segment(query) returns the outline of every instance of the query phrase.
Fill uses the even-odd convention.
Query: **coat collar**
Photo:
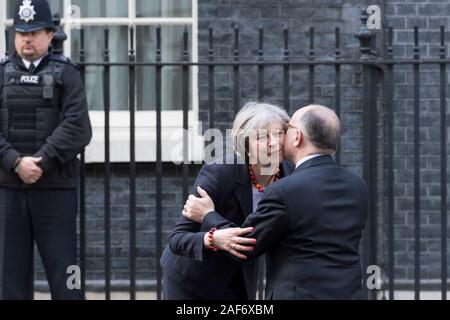
[[[299,172],[305,169],[316,166],[324,164],[335,164],[335,162],[333,158],[329,155],[322,155],[317,157],[316,157],[306,161],[296,168],[294,172]]]
[[[248,165],[244,164],[237,164],[236,167],[236,174],[235,181],[240,186],[236,189],[235,194],[241,207],[241,209],[245,216],[253,212],[252,186],[250,176],[249,177]],[[283,161],[280,165],[280,176],[284,177],[292,173],[294,169],[294,164],[287,161]]]
[[[21,57],[15,52],[11,57],[11,62],[12,62],[17,65],[22,69],[24,70],[28,70],[24,64]],[[47,64],[49,57],[49,53],[42,58],[42,59],[36,69],[37,70],[41,68],[45,65]]]
[[[251,181],[249,176],[248,165],[246,164],[237,164],[235,173],[236,173],[235,179],[236,183],[242,185],[246,184]],[[283,177],[287,176],[293,173],[295,168],[295,166],[292,162],[288,161],[282,161],[279,166],[280,170],[280,176]]]

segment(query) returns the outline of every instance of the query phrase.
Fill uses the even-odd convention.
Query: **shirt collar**
[[[30,68],[31,62],[23,58],[22,57],[22,61],[25,67],[28,69]],[[36,69],[40,63],[43,59],[43,57],[42,57],[37,60],[33,62],[33,63],[35,67]]]
[[[324,155],[322,154],[312,154],[314,155],[310,155],[303,158],[298,162],[297,163],[295,168],[297,169],[300,165],[307,161],[317,157],[320,156]]]

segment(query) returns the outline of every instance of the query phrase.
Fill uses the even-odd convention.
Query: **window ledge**
[[[183,137],[182,111],[164,111],[161,113],[162,127],[162,162],[182,163]],[[156,162],[156,113],[151,111],[140,111],[136,112],[135,149],[135,154],[136,162]],[[129,127],[130,119],[130,113],[127,111],[114,111],[110,113],[110,162],[115,163],[122,163],[130,161],[130,131]],[[86,148],[85,157],[86,163],[103,163],[105,160],[105,128],[104,124],[105,116],[104,112],[100,111],[91,111],[90,115],[93,131],[93,137],[90,145]],[[201,133],[201,124],[193,120],[194,113],[190,110],[189,115],[189,153],[188,160],[192,162],[197,162],[201,163],[203,159],[203,153],[204,139]]]

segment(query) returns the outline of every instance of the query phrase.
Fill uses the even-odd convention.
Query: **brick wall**
[[[421,87],[420,92],[420,133],[421,145],[420,149],[421,209],[421,260],[422,264],[421,277],[426,280],[439,279],[440,275],[440,252],[441,248],[440,235],[440,131],[439,66],[426,65],[421,67],[420,76]],[[412,279],[414,275],[414,162],[413,154],[414,148],[414,135],[413,74],[411,66],[396,67],[395,76],[394,116],[395,154],[395,253],[395,275],[397,279],[402,280]],[[448,53],[450,36],[448,31],[450,26],[450,4],[447,0],[439,1],[415,1],[411,0],[403,1],[385,1],[384,15],[386,23],[394,27],[394,57],[399,58],[413,58],[413,26],[419,26],[420,57],[425,58],[439,58],[439,48],[440,42],[439,29],[442,24],[447,29],[446,40]],[[387,231],[387,224],[383,227]],[[447,71],[447,80],[450,78]]]

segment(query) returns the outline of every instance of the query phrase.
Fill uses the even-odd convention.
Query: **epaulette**
[[[74,66],[76,65],[67,57],[63,55],[54,54],[50,54],[49,56],[49,60],[51,60],[67,64],[70,64]]]
[[[1,59],[0,60],[0,65],[5,65],[10,62],[9,56],[6,56]]]

